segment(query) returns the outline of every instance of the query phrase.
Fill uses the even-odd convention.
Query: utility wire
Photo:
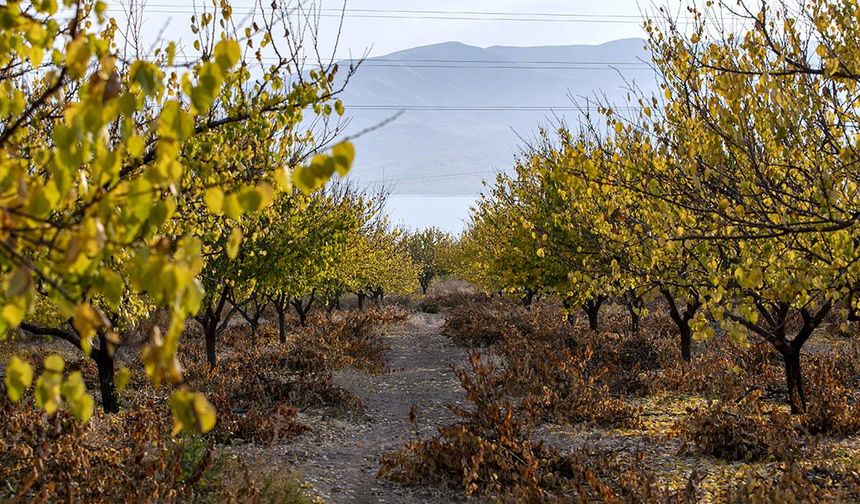
[[[487,16],[534,17],[579,18],[598,18],[643,19],[642,15],[620,14],[597,14],[532,12],[492,11],[458,10],[433,10],[411,9],[393,9],[349,8],[343,9],[333,8],[306,9],[305,14],[312,15],[317,12],[321,13],[325,12],[339,14],[344,13],[396,14],[419,15],[442,15]],[[169,8],[177,7],[172,4],[148,3],[146,7]],[[257,6],[234,4],[233,8],[248,9],[255,9]]]
[[[498,21],[531,22],[576,23],[621,24],[641,24],[641,21],[618,19],[584,18],[551,18],[529,17],[488,17],[445,15],[422,15],[418,16],[410,15],[367,14],[355,13],[333,14],[321,13],[319,14],[303,14],[304,16],[326,18],[352,18],[375,19],[412,20],[443,20],[466,21]],[[144,11],[148,13],[161,14],[195,14],[205,11],[184,10],[180,8],[176,9],[152,9],[144,5]],[[257,10],[244,11],[235,10],[232,12],[237,15],[248,15],[261,12]],[[123,10],[114,7],[107,7],[108,11],[118,12]],[[296,17],[300,14],[292,13],[285,15]]]
[[[562,106],[541,105],[527,106],[494,105],[466,106],[422,105],[388,105],[380,104],[376,105],[366,104],[351,105],[347,103],[346,107],[347,111],[352,110],[381,111],[397,111],[401,110],[412,111],[505,111],[518,112],[541,111],[571,111],[580,112],[587,111],[587,108],[566,105]],[[624,106],[620,107],[610,107],[614,111],[630,110],[641,110],[643,107],[635,106]]]

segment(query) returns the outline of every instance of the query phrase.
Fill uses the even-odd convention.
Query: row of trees
[[[240,22],[234,20],[229,2],[206,3],[190,22],[195,38],[177,57],[177,45],[169,41],[144,47],[138,26],[106,17],[107,4],[99,0],[65,0],[62,5],[52,1],[7,2],[0,6],[0,162],[0,339],[22,330],[67,341],[97,362],[105,410],[116,411],[113,355],[123,336],[159,306],[171,315],[166,330],[154,330],[141,358],[152,383],[170,382],[176,386],[170,402],[178,428],[207,431],[215,423],[212,408],[203,396],[184,388],[176,354],[187,319],[220,304],[218,282],[230,275],[231,294],[250,266],[232,260],[263,236],[262,225],[286,204],[295,216],[311,205],[337,204],[308,197],[332,176],[348,172],[355,152],[347,141],[333,146],[344,110],[337,96],[355,68],[339,73],[337,65],[320,59],[304,42],[310,27],[317,26],[314,9],[295,9],[288,0],[276,1]],[[51,412],[64,405],[82,420],[91,416],[94,402],[77,374],[65,375],[63,360],[51,355],[34,385],[38,405]],[[34,366],[14,356],[4,369],[7,394],[17,401],[34,382]],[[259,255],[263,249],[251,249],[244,256]],[[316,275],[313,267],[296,275]]]
[[[301,325],[305,325],[310,310],[318,304],[330,311],[339,306],[343,296],[348,293],[356,294],[360,308],[368,298],[378,302],[387,294],[411,294],[417,287],[419,268],[407,252],[403,231],[392,228],[383,212],[385,194],[363,192],[348,184],[335,184],[310,195],[295,191],[276,200],[272,206],[248,220],[243,245],[231,259],[230,237],[217,249],[222,251],[207,262],[201,275],[206,291],[202,308],[195,317],[203,329],[209,362],[213,368],[216,364],[216,341],[235,314],[244,318],[256,336],[264,310],[270,305],[277,315],[280,341],[286,343],[287,333],[286,317],[291,308],[295,310]]]
[[[167,381],[177,386],[169,402],[179,428],[207,431],[214,423],[214,412],[204,397],[183,387],[177,351],[189,318],[201,326],[211,367],[217,364],[217,340],[235,315],[243,317],[256,335],[267,306],[277,315],[281,342],[287,339],[287,311],[294,309],[302,325],[316,304],[332,311],[347,292],[357,296],[359,305],[392,294],[408,294],[443,273],[434,252],[451,240],[438,230],[411,233],[391,227],[383,212],[385,193],[367,193],[345,183],[325,185],[333,175],[347,175],[356,153],[350,142],[333,143],[341,131],[344,106],[337,98],[356,68],[342,72],[304,42],[315,39],[319,10],[304,4],[300,10],[286,0],[255,8],[252,16],[238,25],[226,0],[206,5],[190,21],[195,40],[178,61],[176,43],[160,41],[151,55],[142,44],[139,26],[106,17],[107,4],[97,0],[67,0],[62,7],[55,2],[10,2],[0,6],[0,269],[4,288],[0,297],[0,339],[22,331],[65,340],[96,362],[104,411],[119,410],[117,387],[127,381],[128,369],[116,374],[114,353],[124,339],[161,308],[170,315],[167,327],[155,328],[141,355],[144,367],[155,385]],[[50,412],[64,406],[83,420],[93,414],[94,398],[83,389],[80,375],[65,375],[63,359],[51,355],[37,378],[32,364],[13,356],[4,370],[8,396],[18,401],[35,382],[36,402]]]
[[[621,299],[629,307],[635,330],[644,300],[661,297],[680,334],[679,348],[685,360],[691,358],[691,340],[723,332],[743,346],[751,336],[768,340],[783,358],[790,403],[795,413],[806,409],[800,363],[802,349],[821,325],[831,320],[846,329],[858,318],[860,277],[860,137],[856,132],[860,113],[860,32],[856,1],[816,1],[802,3],[800,12],[785,5],[749,10],[743,5],[690,6],[681,25],[660,10],[661,21],[645,23],[662,94],[653,98],[631,89],[630,113],[621,114],[607,103],[595,107],[576,128],[561,126],[555,134],[544,131],[518,163],[514,177],[501,176],[478,206],[460,248],[471,278],[491,289],[516,293],[526,302],[539,293],[557,294],[568,307],[583,306],[596,329],[598,309],[607,298]]]

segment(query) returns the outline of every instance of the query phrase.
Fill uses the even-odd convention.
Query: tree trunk
[[[599,308],[593,307],[586,310],[587,315],[589,323],[590,330],[597,332],[599,328],[599,319],[598,321],[599,313]]]
[[[680,334],[680,346],[681,356],[684,361],[687,362],[691,361],[692,333],[692,331],[688,324],[685,323],[679,326]]]
[[[698,299],[688,302],[683,314],[679,310],[674,297],[668,290],[661,290],[669,306],[670,316],[675,323],[679,330],[680,336],[680,349],[682,359],[686,362],[691,361],[692,332],[689,323],[700,306]]]
[[[107,413],[117,413],[119,409],[118,395],[115,383],[115,369],[114,356],[109,353],[106,349],[105,342],[103,342],[103,348],[95,349],[91,350],[91,357],[95,362],[97,366],[99,383],[101,394],[103,410]]]
[[[597,332],[599,328],[599,311],[606,298],[605,296],[597,296],[597,297],[586,302],[582,308],[587,315],[589,323],[589,328],[593,331]]]
[[[632,291],[628,291],[625,295],[625,304],[630,315],[631,323],[631,333],[634,335],[638,335],[639,331],[641,315],[641,310],[643,306],[642,298],[638,296]]]
[[[302,298],[297,298],[292,301],[292,304],[298,314],[301,326],[305,327],[307,324],[308,315],[314,302],[315,298],[315,292],[312,292],[308,299],[307,305],[303,302]]]
[[[279,334],[279,341],[281,345],[285,345],[287,341],[286,319],[284,310],[278,310],[277,316],[278,314]]]
[[[788,394],[788,398],[792,414],[798,414],[806,411],[806,401],[804,391],[800,360],[800,352],[791,347],[788,351],[781,352],[784,362]]]
[[[532,304],[534,300],[535,293],[534,291],[529,289],[530,290],[526,290],[525,294],[522,299],[522,303],[524,307],[528,308]]]
[[[204,332],[206,352],[207,360],[211,370],[217,366],[216,344],[217,336],[217,321],[212,321],[212,322],[204,326]]]
[[[363,293],[358,293],[357,295],[358,309],[363,311],[364,307],[364,302],[366,295]]]
[[[285,345],[287,341],[286,316],[289,307],[285,293],[278,293],[270,298],[278,317],[279,337],[279,341],[281,345]]]

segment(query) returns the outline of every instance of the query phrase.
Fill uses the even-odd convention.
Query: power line
[[[464,172],[460,172],[445,174],[425,176],[401,178],[390,178],[367,181],[362,181],[362,183],[373,184],[393,183],[402,182],[422,181],[439,179],[456,178],[478,175],[497,174],[504,173],[497,170],[481,170],[483,171]],[[351,175],[360,180],[360,175]]]
[[[426,64],[422,65],[410,64],[379,64],[366,62],[361,66],[371,68],[404,68],[409,69],[432,68],[457,69],[501,69],[566,70],[613,70],[617,68],[612,65],[591,66],[535,65],[522,64],[500,65],[446,64]],[[616,67],[625,70],[639,70],[637,71],[651,70],[651,66],[638,66],[636,67]]]
[[[485,111],[489,112],[498,111],[524,112],[537,111],[568,111],[583,112],[589,110],[585,108],[567,105],[561,106],[542,105],[528,106],[495,105],[461,106],[429,105],[385,105],[381,104],[375,105],[366,104],[352,105],[347,104],[347,110],[384,111],[398,111],[402,110],[411,111],[432,111],[436,112],[449,111]],[[625,106],[621,107],[610,107],[615,111],[627,110],[641,110],[642,107],[634,106]]]
[[[556,64],[587,65],[591,64],[606,65],[644,65],[639,61],[607,61],[593,60],[589,61],[581,60],[505,60],[459,59],[421,59],[391,58],[384,56],[363,59],[359,58],[342,58],[341,61],[348,61],[355,62],[364,61],[365,63],[380,62],[426,63],[448,63],[505,64],[509,63],[520,64]]]
[[[391,68],[414,69],[458,69],[479,70],[483,69],[488,70],[557,70],[598,71],[613,71],[617,70],[632,71],[648,71],[653,69],[649,66],[645,65],[637,66],[616,66],[611,64],[590,66],[538,65],[521,64],[501,65],[445,64],[378,64],[367,62],[361,64],[360,68]],[[186,67],[195,63],[195,61],[189,60],[179,63],[175,63],[175,65]],[[278,58],[264,58],[260,59],[264,63],[273,63],[278,61]],[[343,59],[338,62],[342,63]]]
[[[316,13],[343,13],[347,14],[354,13],[378,14],[435,15],[480,16],[534,17],[577,18],[610,18],[642,20],[644,16],[627,14],[583,14],[579,13],[543,12],[484,11],[468,10],[437,10],[415,9],[395,9],[351,8],[342,9],[336,8],[315,8],[302,11],[306,15],[312,16]],[[145,6],[165,8],[172,8],[176,5],[154,3]],[[233,5],[242,9],[256,9],[256,6],[240,5]]]
[[[583,23],[612,24],[632,24],[639,25],[641,21],[612,18],[562,18],[540,17],[498,17],[450,15],[411,15],[389,14],[370,14],[354,13],[334,14],[322,13],[318,14],[310,14],[311,17],[330,18],[350,18],[373,19],[406,20],[443,20],[466,21],[501,21],[524,22]],[[152,9],[144,5],[144,12],[159,14],[195,14],[203,11],[173,9],[169,10],[163,9]],[[260,12],[256,10],[243,11],[234,9],[233,13],[239,15],[248,15]],[[124,11],[115,7],[108,7],[108,11]],[[291,13],[285,15],[296,17],[298,13]]]

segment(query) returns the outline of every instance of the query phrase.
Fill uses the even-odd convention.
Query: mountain
[[[495,47],[482,48],[451,42],[410,49],[366,60],[358,69],[341,97],[345,103],[349,120],[347,135],[381,123],[402,108],[406,111],[393,122],[360,137],[356,142],[358,153],[352,178],[361,184],[385,182],[397,195],[473,195],[481,190],[481,179],[492,179],[494,172],[509,170],[525,139],[533,138],[539,127],[553,124],[565,117],[573,124],[578,111],[571,109],[599,96],[623,106],[629,81],[648,91],[656,88],[642,39],[624,39],[603,44],[548,47]]]

